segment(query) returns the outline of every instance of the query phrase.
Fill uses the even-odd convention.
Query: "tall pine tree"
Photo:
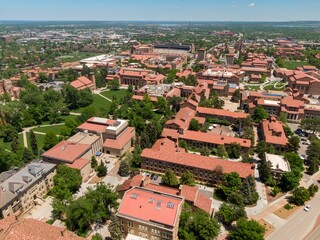
[[[14,137],[11,143],[11,148],[12,152],[17,153],[17,152],[19,148],[19,142],[17,137]]]
[[[34,130],[30,130],[30,135],[29,140],[32,151],[35,156],[38,156],[38,146],[36,137],[34,132],[32,131]]]

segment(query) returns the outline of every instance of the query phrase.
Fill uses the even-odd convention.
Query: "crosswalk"
[[[310,179],[307,181],[306,182],[307,187],[311,186],[311,185],[315,183],[312,181],[314,180]]]

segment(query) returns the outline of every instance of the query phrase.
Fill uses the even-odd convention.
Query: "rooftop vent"
[[[173,209],[174,207],[174,203],[170,202],[168,202],[167,207]]]
[[[148,202],[151,203],[155,202],[154,201],[154,198],[150,198]]]
[[[161,207],[161,205],[162,201],[160,200],[158,200],[156,204],[158,206],[156,207]]]
[[[138,196],[139,195],[134,193],[130,195],[130,198],[135,199],[137,199]]]

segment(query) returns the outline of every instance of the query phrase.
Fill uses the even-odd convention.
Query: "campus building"
[[[88,89],[93,90],[97,89],[96,88],[96,84],[95,77],[94,73],[90,73],[90,79],[84,76],[79,77],[75,80],[70,83],[71,86],[78,90]]]
[[[125,192],[117,213],[116,215],[120,222],[122,231],[124,236],[131,234],[145,239],[156,240],[168,239],[169,240],[178,240],[178,229],[180,216],[184,201],[182,197],[164,193],[148,189],[138,187],[134,187]]]
[[[129,127],[128,121],[120,119],[114,120],[103,118],[96,117],[92,117],[84,123],[77,127],[78,131],[92,133],[101,136],[102,141],[102,145],[101,145],[103,152],[116,156],[120,156],[126,152],[132,146],[132,142],[135,136],[135,130],[133,127]]]
[[[167,138],[162,138],[155,143],[152,148],[143,149],[141,156],[141,168],[151,172],[164,173],[167,169],[171,169],[177,176],[181,176],[184,172],[189,171],[192,173],[197,181],[210,184],[214,183],[213,171],[220,167],[223,173],[238,172],[241,178],[245,178],[253,174],[254,165],[240,162],[232,162],[227,160],[199,155],[185,152],[185,149],[177,147],[175,142]]]
[[[158,85],[163,83],[165,79],[165,76],[161,74],[158,74],[154,71],[145,69],[133,68],[121,68],[119,74],[119,80],[121,85],[130,85],[137,86],[141,87],[148,84],[153,85]]]
[[[18,214],[26,212],[37,204],[39,204],[44,201],[42,198],[47,194],[48,190],[53,187],[53,178],[55,174],[55,170],[56,166],[55,164],[40,162],[33,162],[17,171],[13,170],[0,174],[0,217],[6,217],[11,216],[14,214],[18,215]]]
[[[277,121],[275,117],[273,116],[272,116],[268,119],[263,121],[261,125],[261,129],[262,139],[265,140],[268,145],[273,145],[276,150],[284,150],[288,142],[288,140],[285,133],[283,128],[283,124],[279,121]]]
[[[278,155],[265,153],[264,159],[263,160],[270,164],[270,168],[273,175],[275,179],[280,179],[283,174],[291,171],[289,162],[282,156]]]
[[[200,192],[198,187],[196,186],[193,187],[185,185],[181,185],[179,189],[168,187],[163,185],[159,185],[152,183],[150,177],[138,174],[127,180],[117,189],[120,194],[124,194],[124,192],[134,187],[141,187],[152,190],[168,194],[175,195],[183,197],[188,203],[194,207],[202,210],[206,212],[211,216],[213,212],[212,204],[212,200]]]

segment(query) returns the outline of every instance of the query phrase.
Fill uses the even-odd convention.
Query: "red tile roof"
[[[118,215],[122,215],[136,219],[149,222],[163,224],[169,226],[174,227],[179,220],[178,216],[181,209],[181,205],[184,201],[178,197],[176,197],[153,191],[141,188],[132,188],[125,193],[120,206],[118,210]],[[168,207],[168,203],[172,203],[171,207]]]
[[[69,162],[67,165],[72,168],[80,170],[82,169],[90,163],[90,160],[89,160],[82,158],[78,158],[80,159],[76,159],[73,163],[70,164]]]
[[[94,83],[86,77],[84,76],[82,76],[78,78],[70,83],[70,85],[79,90],[85,89],[86,88],[90,88],[94,86]]]
[[[15,240],[19,239],[24,240],[81,240],[83,239],[65,228],[56,227],[34,219],[29,218],[27,219],[16,220],[14,216],[11,216],[4,219],[0,220],[0,231],[0,238],[4,240]]]
[[[92,131],[97,132],[101,132],[101,133],[106,131],[107,126],[103,125],[102,125],[91,123],[86,122],[77,127],[77,129]]]
[[[179,139],[184,139],[196,141],[209,143],[213,144],[222,145],[236,143],[243,147],[248,148],[252,147],[251,146],[251,140],[247,139],[232,137],[216,134],[210,134],[203,132],[198,132],[189,130],[185,130],[183,134],[180,134]]]
[[[79,158],[86,152],[91,148],[91,146],[86,144],[72,143],[71,143],[67,141],[62,141],[47,151],[41,156],[43,156],[50,159],[55,159],[66,162],[71,163],[72,163],[77,159]]]
[[[268,120],[264,120],[262,123],[262,126],[263,134],[267,143],[268,144],[272,144],[285,146],[288,142],[288,140],[283,129],[283,124],[275,119],[276,118],[272,117]]]
[[[175,195],[179,195],[179,190],[174,188],[166,187],[167,186],[158,185],[150,183],[149,183],[143,187],[145,187],[145,188],[160,192],[162,192],[168,194]]]
[[[107,138],[104,143],[103,146],[103,147],[115,149],[123,149],[124,146],[130,141],[131,141],[134,136],[134,128],[132,127],[128,127],[127,129],[123,131],[120,136],[116,139],[111,139]]]
[[[184,149],[177,149],[174,142],[166,138],[160,139],[155,143],[154,147],[149,149],[147,148],[142,151],[141,157],[147,159],[152,159],[167,162],[178,164],[195,168],[203,169],[211,171],[217,167],[221,166],[224,173],[238,172],[241,177],[244,178],[250,175],[254,175],[253,172],[252,165],[250,164],[239,162],[234,162],[226,160],[193,154],[184,152]]]
[[[118,188],[118,191],[126,191],[132,187],[139,186],[140,186],[143,180],[144,176],[140,174],[138,174],[136,175],[130,179],[125,180],[123,184]]]
[[[203,114],[217,116],[221,116],[238,119],[239,118],[246,118],[250,115],[249,114],[240,112],[232,112],[227,110],[211,108],[199,107],[198,106],[197,111],[198,113]]]
[[[195,202],[196,199],[198,194],[198,189],[199,188],[185,185],[182,185],[181,188],[181,196],[185,197],[186,201]]]

